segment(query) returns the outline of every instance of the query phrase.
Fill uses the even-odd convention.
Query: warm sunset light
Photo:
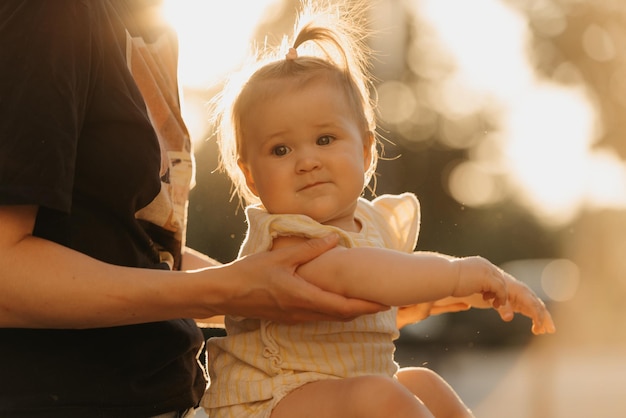
[[[449,72],[439,81],[440,95],[433,102],[452,118],[463,117],[466,111],[475,112],[477,105],[489,110],[495,118],[496,131],[489,133],[486,147],[482,146],[482,152],[472,152],[474,165],[465,163],[452,172],[450,190],[457,200],[470,206],[490,204],[506,194],[500,193],[497,180],[504,177],[517,199],[547,224],[563,225],[569,223],[583,208],[626,207],[626,166],[612,149],[594,149],[595,143],[603,133],[597,105],[583,83],[557,84],[536,73],[528,53],[531,37],[525,17],[499,0],[477,0],[470,2],[459,2],[448,0],[420,0],[412,3],[420,25],[429,25],[428,36],[434,38],[426,44],[439,46],[443,51],[435,62],[447,62],[442,69]],[[590,26],[583,38],[583,48],[594,59],[605,62],[615,54],[608,33],[598,26]],[[553,25],[543,27],[547,31],[560,31],[563,26],[557,15],[552,18]],[[421,54],[413,54],[414,59],[423,61]],[[441,139],[447,144],[445,132]],[[405,107],[396,102],[395,108]]]
[[[265,14],[272,11],[271,6],[280,2],[276,0],[231,0],[225,1],[209,0],[164,0],[163,11],[166,19],[175,27],[179,37],[180,49],[180,79],[182,84],[188,87],[203,88],[220,81],[219,79],[241,63],[250,49],[250,43],[253,34]]]
[[[509,418],[613,416],[626,408],[623,385],[626,368],[626,333],[622,323],[626,313],[626,141],[626,11],[621,0],[363,0],[372,7],[367,20],[373,35],[367,39],[375,53],[372,64],[379,115],[378,126],[384,151],[377,170],[376,194],[415,192],[423,209],[417,250],[485,256],[536,291],[552,311],[558,330],[554,337],[533,336],[522,314],[505,325],[495,313],[478,309],[451,315],[436,315],[402,329],[397,351],[400,363],[437,368],[474,408],[476,416]],[[183,115],[195,145],[197,183],[190,198],[188,244],[224,263],[231,262],[245,236],[245,217],[234,201],[229,202],[231,181],[218,170],[217,142],[209,124],[208,104],[228,74],[239,69],[256,44],[274,44],[290,30],[300,0],[162,0],[164,16],[178,31],[180,47],[179,79],[183,96]]]
[[[238,69],[251,50],[251,43],[255,30],[265,17],[275,12],[275,7],[280,6],[280,0],[164,0],[162,11],[165,19],[175,28],[179,38],[179,81],[182,87],[184,100],[183,107],[184,117],[192,138],[197,144],[201,144],[207,137],[207,109],[206,104],[210,99],[209,89],[218,87],[228,73]]]
[[[378,5],[372,19],[382,37],[375,42],[382,61],[376,64],[384,74],[385,63],[396,66],[399,58],[388,54],[400,54],[414,73],[430,81],[428,89],[396,80],[382,80],[378,87],[380,112],[383,118],[409,141],[419,141],[435,132],[439,141],[452,148],[471,148],[469,160],[452,169],[447,189],[463,205],[481,207],[512,196],[548,225],[568,224],[583,208],[626,207],[626,167],[611,148],[595,149],[595,144],[603,131],[596,102],[582,82],[561,84],[537,74],[528,52],[531,35],[526,17],[500,0],[476,0],[469,2],[446,0],[414,0],[406,3],[405,11],[419,29],[419,36],[406,45],[406,52],[399,51],[402,32],[392,28],[399,8],[385,4]],[[205,90],[220,83],[224,76],[239,66],[250,50],[257,26],[281,12],[282,0],[211,0],[164,0],[164,14],[178,31],[180,40],[180,81],[187,90]],[[615,53],[607,33],[600,26],[592,26],[584,34],[581,47],[595,60],[608,61]],[[187,120],[192,132],[202,133],[205,128],[205,98],[190,97],[186,110]],[[565,29],[562,17],[553,10],[537,29],[553,35]],[[490,130],[480,137],[466,135],[474,128],[476,112],[487,112],[492,122]],[[570,64],[563,72],[576,79],[576,68]],[[445,117],[442,125],[432,116],[434,111]]]

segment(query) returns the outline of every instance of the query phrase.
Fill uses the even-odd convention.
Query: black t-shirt
[[[39,205],[34,234],[112,264],[149,268],[179,268],[185,221],[184,209],[191,176],[191,150],[186,133],[174,110],[164,118],[157,107],[146,106],[143,96],[151,87],[146,78],[161,86],[164,102],[177,112],[177,96],[166,89],[176,85],[175,75],[152,74],[149,43],[163,38],[158,29],[143,39],[132,25],[135,5],[149,5],[145,0],[130,1],[116,0],[1,0],[0,13],[0,204],[32,204]],[[202,335],[191,319],[184,319],[137,325],[85,330],[0,329],[0,417],[143,417],[197,405],[206,384],[204,373],[196,357],[202,345]],[[152,122],[157,118],[165,133],[156,133]],[[171,180],[178,172],[180,179]]]

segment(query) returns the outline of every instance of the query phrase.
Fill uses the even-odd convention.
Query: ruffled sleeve
[[[379,232],[384,243],[387,248],[393,249],[405,252],[413,252],[417,242],[420,224],[420,209],[419,202],[414,194],[408,192],[398,195],[382,195],[370,202],[361,198],[358,212],[358,216],[362,216],[368,219]]]
[[[248,225],[247,235],[240,249],[239,257],[259,252],[270,250],[274,239],[278,236],[300,236],[306,238],[318,238],[333,233],[339,234],[339,245],[349,248],[363,246],[380,246],[404,252],[413,252],[416,246],[420,223],[420,210],[419,203],[415,195],[411,193],[405,193],[398,195],[382,195],[370,202],[360,197],[355,216],[361,224],[363,229],[360,233],[351,233],[334,226],[323,225],[304,215],[274,215],[267,213],[261,205],[253,205],[246,208],[246,217]]]
[[[337,227],[328,225],[324,225],[305,215],[287,214],[270,214],[263,208],[259,205],[251,205],[246,208],[246,218],[248,225],[248,229],[247,234],[239,252],[239,257],[269,250],[271,249],[274,238],[281,236],[297,236],[305,238],[318,238],[323,237],[331,233],[335,233],[339,235],[339,245],[349,248],[357,246],[353,234],[347,232]]]

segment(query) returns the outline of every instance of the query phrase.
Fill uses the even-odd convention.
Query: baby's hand
[[[508,298],[507,303],[500,307],[496,308],[501,317],[505,321],[509,321],[513,319],[515,313],[520,313],[526,316],[532,320],[532,330],[533,334],[538,335],[547,333],[551,334],[556,331],[555,325],[552,318],[543,301],[524,283],[516,279],[507,273],[503,272],[505,278],[507,282]]]
[[[482,294],[484,301],[491,301],[491,305],[496,309],[505,306],[508,300],[508,291],[507,287],[509,280],[505,277],[505,273],[500,269],[484,258],[478,256],[468,257],[455,259],[451,262],[456,265],[458,274],[456,286],[451,296],[456,297],[466,297],[475,294]]]
[[[456,258],[453,263],[459,263],[459,279],[453,296],[466,297],[474,293],[482,294],[482,299],[487,302],[498,311],[501,318],[505,321],[511,321],[516,313],[520,313],[532,320],[532,332],[536,335],[555,332],[555,326],[551,316],[544,303],[528,286],[483,258],[479,257]],[[475,300],[470,305],[478,307],[484,307],[481,302]],[[503,291],[505,299],[500,299]]]

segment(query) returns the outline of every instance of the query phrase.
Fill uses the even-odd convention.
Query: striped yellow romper
[[[394,376],[398,368],[393,358],[395,348],[393,342],[399,335],[396,326],[396,308],[375,314],[365,315],[349,322],[318,322],[295,325],[285,325],[270,321],[226,316],[227,337],[210,338],[208,345],[210,384],[201,403],[211,418],[234,417],[269,417],[273,408],[289,392],[306,383],[319,380],[371,375]],[[419,204],[414,194],[406,193],[401,195],[382,195],[372,202],[360,198],[355,215],[362,226],[360,233],[349,233],[332,226],[323,225],[304,215],[270,215],[260,206],[247,207],[248,233],[238,256],[269,250],[274,237],[281,235],[320,237],[334,231],[340,235],[340,244],[346,247],[384,247],[412,253],[416,244],[419,225]]]

